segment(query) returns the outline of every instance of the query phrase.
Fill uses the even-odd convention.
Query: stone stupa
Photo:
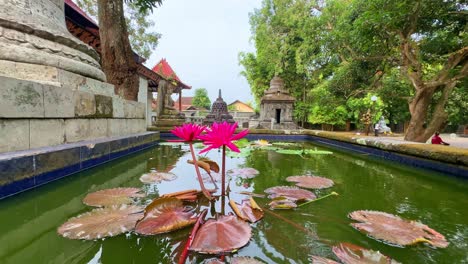
[[[210,114],[207,115],[203,121],[203,125],[207,125],[208,126],[213,124],[214,123],[220,123],[224,122],[231,123],[231,124],[235,122],[232,115],[229,114],[226,102],[222,99],[221,93],[221,89],[219,89],[219,96],[216,100],[212,105]]]

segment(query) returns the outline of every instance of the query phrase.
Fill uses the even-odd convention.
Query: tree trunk
[[[124,16],[123,0],[98,0],[98,12],[100,32],[102,68],[107,77],[107,81],[115,86],[115,93],[123,98],[136,101],[138,96],[139,82],[139,77],[137,71],[137,64],[134,59],[134,55],[129,41],[127,28]]]
[[[425,142],[437,131],[441,130],[447,121],[448,115],[445,111],[444,107],[452,91],[456,84],[455,82],[441,86],[442,94],[438,100],[434,108],[431,118],[425,128],[424,126],[434,92],[433,89],[423,88],[418,90],[414,98],[410,103],[411,118],[407,132],[404,140],[420,142]]]

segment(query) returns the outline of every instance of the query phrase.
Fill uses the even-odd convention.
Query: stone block
[[[145,78],[140,76],[139,79],[139,87],[138,98],[138,102],[140,102],[146,104],[148,95],[148,80]]]
[[[125,119],[108,119],[108,136],[110,137],[117,136],[126,135],[127,132],[126,121]]]
[[[122,99],[117,97],[114,97],[112,101],[113,105],[113,118],[123,118],[125,117],[124,108],[125,100]]]
[[[75,100],[74,111],[75,109],[75,116],[77,117],[94,116],[96,113],[96,104],[95,95],[91,93],[86,92],[76,91]]]
[[[100,95],[96,94],[95,96],[96,108],[96,115],[94,116],[101,118],[111,118],[113,113],[113,108],[112,97],[108,96]]]
[[[89,122],[89,138],[92,139],[106,137],[108,133],[108,124],[107,119],[90,119]]]
[[[75,142],[83,140],[89,139],[90,131],[90,120],[88,119],[66,119],[65,122],[65,141],[66,143]]]
[[[43,85],[38,83],[5,77],[0,77],[0,118],[27,118],[29,117],[40,118],[44,117],[44,108]]]
[[[129,134],[133,134],[145,132],[146,130],[146,124],[144,119],[127,119],[127,131]]]
[[[29,133],[30,131],[30,120],[14,119],[0,119],[0,152],[6,152],[20,150],[29,149],[30,143]]]
[[[28,80],[34,80],[49,83],[53,83],[58,86],[59,85],[58,78],[58,69],[54,67],[42,65],[16,62],[15,64],[16,74],[16,78]]]
[[[65,121],[62,119],[30,119],[30,148],[36,148],[48,146],[52,146],[61,144],[65,143]]]
[[[133,101],[125,100],[124,103],[124,117],[127,118],[145,118],[145,112],[146,108],[144,103],[141,103]]]
[[[58,74],[59,76],[59,80],[63,87],[69,89],[73,90],[80,91],[109,96],[114,96],[114,86],[111,84],[103,82],[89,78],[63,70],[59,70]]]
[[[75,97],[77,95],[71,90],[60,87],[52,86],[48,85],[44,85],[43,89],[44,93],[44,110],[46,118],[53,118],[51,117],[60,118],[71,118],[75,117],[75,107],[73,107],[76,101]]]

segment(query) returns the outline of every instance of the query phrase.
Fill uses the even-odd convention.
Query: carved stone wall
[[[105,76],[100,68],[98,55],[94,49],[83,43],[70,34],[66,28],[64,12],[64,4],[63,0],[0,0],[0,62],[5,61],[26,63],[36,65],[42,65],[51,66],[95,79],[105,81]],[[28,80],[35,80],[31,78]]]

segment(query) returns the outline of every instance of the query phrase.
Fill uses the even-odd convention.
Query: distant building
[[[228,109],[231,111],[242,112],[248,113],[252,113],[253,114],[255,112],[253,108],[247,104],[242,102],[238,100],[237,100],[232,103],[228,105]]]
[[[229,111],[236,123],[237,122],[238,122],[240,127],[247,128],[249,127],[249,121],[251,117],[255,114],[255,110],[250,106],[249,105],[238,100],[237,100],[228,105],[228,107]]]

